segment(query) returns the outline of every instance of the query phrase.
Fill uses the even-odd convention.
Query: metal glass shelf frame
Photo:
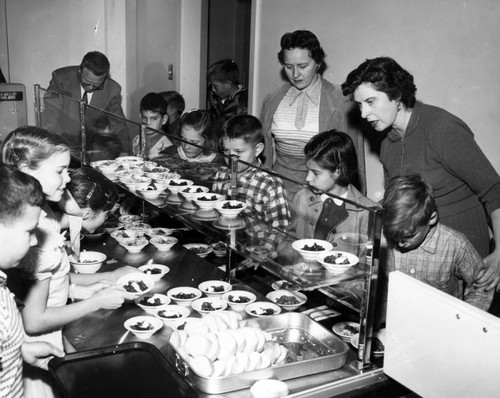
[[[227,199],[243,200],[247,207],[235,218],[223,217],[213,210],[210,217],[203,215],[194,207],[183,208],[184,196],[172,201],[167,193],[154,200],[145,199],[135,191],[130,192],[161,211],[217,241],[223,241],[229,247],[227,261],[227,278],[232,279],[240,266],[234,262],[235,253],[248,260],[243,263],[262,267],[276,276],[299,286],[301,290],[319,290],[326,295],[359,313],[360,333],[358,356],[359,370],[371,368],[370,356],[379,268],[381,232],[381,209],[377,207],[372,208],[331,194],[320,192],[353,205],[367,212],[369,220],[367,230],[354,234],[356,244],[346,250],[356,253],[361,261],[343,274],[330,273],[316,261],[303,260],[290,246],[297,238],[293,229],[288,226],[284,228],[274,225],[269,215],[265,194],[256,197],[246,196],[251,181],[245,181],[239,169],[267,174],[273,178],[286,178],[255,164],[246,163],[236,157],[223,154],[225,165],[212,165],[208,167],[177,159],[151,159],[199,185],[208,187],[210,193],[217,186],[226,185]],[[110,113],[64,95],[47,90],[35,84],[35,109],[37,125],[65,136],[70,143],[73,156],[79,159],[82,165],[91,165],[100,160],[113,160],[121,156],[128,155],[145,157],[148,138],[147,129],[144,125]],[[186,142],[178,137],[154,130],[178,142]],[[224,167],[226,177],[223,181],[216,178]],[[124,189],[128,189],[116,178],[110,178]],[[294,181],[305,188],[312,189],[308,185]],[[132,145],[137,135],[136,146]]]

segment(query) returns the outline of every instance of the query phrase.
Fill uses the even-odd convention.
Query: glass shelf
[[[203,163],[189,162],[175,156],[162,155],[151,160],[197,185],[207,187],[210,195],[222,192],[228,196],[225,200],[239,200],[245,207],[239,216],[232,218],[222,217],[217,210],[200,210],[197,205],[167,191],[154,200],[146,199],[121,183],[113,173],[105,173],[96,166],[104,175],[111,179],[122,189],[134,195],[164,214],[203,234],[213,241],[224,241],[230,249],[227,258],[229,269],[237,267],[234,263],[235,254],[252,261],[251,266],[259,266],[279,278],[300,286],[301,290],[317,290],[358,313],[360,317],[360,348],[358,352],[359,367],[364,368],[370,366],[370,346],[374,316],[378,274],[381,231],[380,209],[367,207],[362,204],[328,194],[332,199],[337,199],[368,213],[368,221],[365,230],[347,234],[328,235],[328,240],[335,245],[334,249],[354,254],[359,258],[359,262],[340,275],[329,272],[319,262],[306,260],[292,248],[292,243],[297,240],[294,216],[276,217],[276,208],[270,205],[270,191],[282,183],[270,184],[270,190],[255,191],[255,181],[259,178],[267,178],[270,182],[285,178],[258,165],[253,165],[240,161],[237,157],[219,154],[217,159],[225,159],[218,163]],[[134,137],[139,137],[139,154],[145,153],[147,137],[145,126],[59,94],[47,91],[35,85],[37,125],[62,134],[70,143],[72,153],[84,166],[100,160],[114,161],[118,156],[137,155],[137,145],[133,148]],[[283,207],[291,206],[283,191],[283,204],[278,214],[283,213]],[[183,141],[160,131],[155,132],[168,136],[174,142]],[[312,190],[309,186],[293,181],[303,187]]]

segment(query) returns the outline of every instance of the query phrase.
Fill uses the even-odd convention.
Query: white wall
[[[126,70],[122,57],[124,49],[123,36],[125,25],[116,21],[122,19],[124,14],[124,3],[118,0],[98,0],[76,1],[54,0],[2,0],[2,5],[6,11],[6,25],[5,36],[9,45],[0,50],[2,55],[0,59],[7,61],[2,67],[9,70],[11,82],[22,83],[26,86],[28,106],[28,122],[34,125],[34,97],[33,84],[38,83],[43,87],[47,87],[51,77],[52,70],[63,66],[80,64],[83,55],[88,51],[97,50],[106,54],[110,60],[112,77],[118,81],[124,81]]]
[[[206,12],[204,5],[201,0],[183,0],[181,7],[181,30],[179,46],[180,46],[180,84],[179,91],[184,97],[186,104],[186,111],[195,108],[201,108],[201,100],[200,91],[201,83],[207,80],[203,77],[206,72],[204,67],[202,76],[202,65],[206,65],[206,55],[202,57],[202,48],[207,48],[202,43],[202,24],[202,12]]]
[[[86,52],[96,50],[106,54],[111,64],[111,75],[122,87],[122,105],[127,117],[133,120],[138,120],[140,98],[149,91],[180,90],[180,10],[181,2],[193,0],[77,0],[0,0],[0,64],[4,72],[10,74],[10,82],[24,83],[27,91],[28,109],[28,123],[35,124],[33,84],[37,83],[47,88],[53,70],[66,65],[78,65]],[[168,64],[174,64],[174,80],[167,80]]]
[[[261,27],[256,44],[256,60],[253,67],[257,76],[253,86],[253,113],[258,114],[263,96],[280,84],[280,67],[276,55],[279,50],[279,40],[283,33],[300,29],[308,29],[316,34],[325,50],[329,67],[325,73],[327,80],[341,84],[349,72],[366,59],[382,55],[391,56],[414,75],[418,90],[417,97],[424,102],[442,107],[460,117],[471,127],[479,144],[496,169],[500,172],[500,135],[497,131],[500,125],[500,113],[498,109],[500,98],[500,2],[496,0],[319,0],[255,0],[256,21]],[[382,173],[378,158],[368,151],[367,168],[368,195],[376,200],[382,193]]]

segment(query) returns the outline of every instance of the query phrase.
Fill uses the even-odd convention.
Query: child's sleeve
[[[265,246],[271,246],[275,249],[278,247],[279,243],[284,241],[286,239],[286,235],[280,231],[288,231],[290,224],[291,217],[290,206],[285,194],[285,193],[282,183],[277,182],[268,186],[268,197],[269,199],[266,213],[265,214],[265,221],[273,227],[267,237]]]
[[[227,169],[223,169],[219,171],[218,170],[214,177],[214,181],[212,187],[212,192],[224,195],[227,195],[228,179],[229,178],[228,171]]]
[[[139,145],[139,135],[137,135],[133,138],[132,147],[132,153],[135,155],[139,154],[140,150]]]
[[[458,277],[462,279],[466,285],[464,293],[464,301],[476,307],[487,311],[491,304],[495,290],[486,291],[482,288],[477,288],[474,284],[477,278],[479,272],[484,265],[483,261],[480,255],[469,241],[464,240],[458,251],[455,271]]]

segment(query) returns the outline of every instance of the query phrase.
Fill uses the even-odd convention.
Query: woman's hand
[[[63,350],[52,344],[47,342],[37,341],[35,342],[25,342],[22,344],[21,351],[24,361],[31,365],[47,370],[48,370],[48,363],[50,359],[54,356],[59,357],[63,357],[65,354]]]
[[[478,274],[478,277],[475,282],[475,286],[479,288],[483,288],[487,291],[496,288],[498,292],[500,289],[500,250],[497,249],[491,253],[491,254],[484,258],[485,267],[482,268]]]

